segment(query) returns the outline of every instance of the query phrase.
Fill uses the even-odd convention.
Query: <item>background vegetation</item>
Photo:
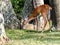
[[[11,0],[12,4],[13,7],[15,12],[18,19],[21,20],[22,16],[22,12],[24,5],[25,0]]]

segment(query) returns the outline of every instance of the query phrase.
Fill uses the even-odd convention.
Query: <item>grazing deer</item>
[[[24,26],[26,24],[33,19],[37,18],[37,15],[38,17],[41,12],[41,16],[42,16],[44,20],[44,24],[43,31],[46,25],[48,20],[47,21],[47,16],[49,11],[53,9],[47,4],[43,4],[45,5],[41,5],[32,11],[32,12],[28,17],[27,19],[23,21]]]

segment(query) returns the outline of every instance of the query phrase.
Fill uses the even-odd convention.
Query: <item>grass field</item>
[[[51,32],[47,31],[43,33],[35,31],[27,30],[6,30],[6,33],[8,37],[12,40],[13,40],[12,44],[9,44],[10,45],[60,45],[60,32],[58,31],[53,31]],[[8,45],[8,44],[7,44],[7,45]]]

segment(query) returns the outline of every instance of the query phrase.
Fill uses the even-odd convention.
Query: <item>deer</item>
[[[40,5],[39,7],[35,8],[27,18],[27,19],[23,21],[23,25],[27,24],[27,23],[33,19],[37,18],[37,16],[39,16],[40,13],[41,15],[42,16],[44,20],[44,24],[43,29],[43,31],[46,25],[48,20],[47,17],[47,16],[50,10],[52,10],[52,7],[47,4],[43,4],[45,5]]]

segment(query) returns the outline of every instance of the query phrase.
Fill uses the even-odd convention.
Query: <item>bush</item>
[[[15,12],[17,15],[16,15],[19,20],[21,20],[22,15],[22,11],[24,4],[25,0],[11,0],[12,4],[13,7]]]

